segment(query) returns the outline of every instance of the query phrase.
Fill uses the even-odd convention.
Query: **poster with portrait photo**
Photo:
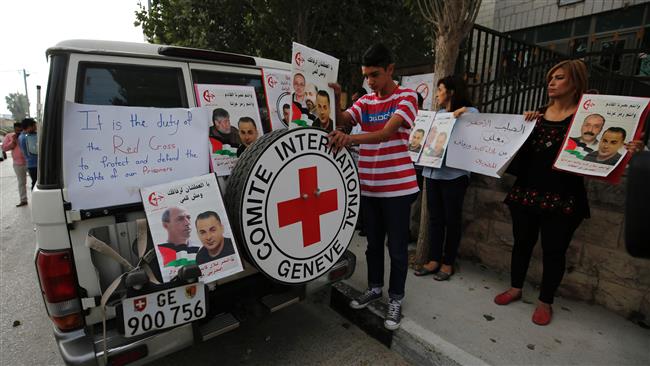
[[[424,166],[434,168],[441,168],[443,161],[454,125],[456,120],[453,115],[453,113],[436,113],[424,143],[424,148],[416,165]],[[434,113],[434,112],[421,111],[424,113]],[[421,114],[419,110],[418,115]]]
[[[291,81],[292,91],[292,104],[290,128],[304,127],[309,126],[322,128],[327,131],[331,131],[336,128],[335,96],[334,91],[328,84],[337,82],[339,60],[331,56],[294,42],[293,44]]]
[[[253,86],[244,86],[209,84],[194,84],[198,107],[204,106],[214,107],[210,114],[209,138],[211,146],[211,161],[213,171],[219,176],[228,176],[244,149],[263,135],[263,130],[255,90]]]
[[[267,107],[270,117],[272,130],[285,129],[289,127],[291,115],[291,97],[292,93],[291,80],[291,71],[264,68],[262,71],[263,82],[266,98]]]
[[[420,110],[418,113],[414,122],[414,126],[411,130],[409,138],[408,147],[409,153],[413,162],[416,163],[419,159],[435,116],[435,112]]]
[[[168,283],[183,265],[198,264],[202,274],[200,281],[207,283],[243,271],[242,261],[230,225],[215,174],[205,175],[147,187],[141,189],[141,195],[163,280]]]
[[[608,177],[619,165],[627,162],[629,154],[624,145],[634,139],[642,126],[644,113],[648,106],[649,98],[645,98],[621,96],[584,94],[580,101],[579,105],[554,165],[556,169],[588,176],[601,177]]]

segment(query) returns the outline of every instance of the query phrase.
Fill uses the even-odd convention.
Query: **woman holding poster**
[[[434,273],[434,279],[440,281],[448,280],[453,275],[453,265],[458,252],[461,236],[462,210],[464,198],[469,182],[469,171],[447,167],[443,159],[441,168],[424,167],[423,174],[426,179],[427,206],[429,214],[429,226],[430,238],[429,261],[414,273],[417,277]],[[448,76],[438,81],[436,98],[438,105],[442,107],[441,112],[452,111],[455,118],[466,112],[471,113],[478,113],[477,109],[472,106],[465,82],[459,77]],[[447,140],[447,134],[442,132],[435,137],[435,143],[431,151],[433,155],[444,153],[443,147]]]
[[[581,60],[566,60],[552,67],[547,74],[549,104],[535,112],[525,112],[525,118],[530,121],[537,119],[536,127],[511,164],[509,171],[517,176],[517,180],[505,200],[510,209],[512,217],[514,242],[511,263],[511,288],[495,297],[494,302],[499,305],[506,305],[521,298],[523,285],[532,253],[541,231],[543,256],[543,274],[538,304],[531,319],[535,324],[546,325],[550,323],[555,292],[562,280],[565,269],[566,253],[575,231],[583,220],[591,216],[583,177],[553,169],[552,166],[563,144],[580,99],[587,87],[587,68]],[[641,141],[633,141],[625,146],[631,151],[639,151]]]

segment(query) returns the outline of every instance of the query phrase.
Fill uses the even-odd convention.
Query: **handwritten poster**
[[[418,165],[436,168],[440,168],[444,160],[444,157],[447,150],[454,125],[456,121],[452,113],[435,113],[435,117],[432,122],[431,127],[426,138],[423,151],[417,164]],[[434,112],[426,112],[430,114]]]
[[[423,104],[423,109],[428,110],[432,110],[433,104],[433,100],[435,93],[436,89],[433,84],[434,75],[432,72],[427,74],[421,74],[415,75],[403,76],[401,81],[401,85],[406,88],[412,89],[419,93],[424,99]]]
[[[212,107],[211,125],[209,129],[209,138],[211,146],[211,159],[213,171],[219,176],[228,176],[238,160],[237,152],[253,143],[263,134],[263,130],[254,87],[250,86],[242,86],[207,84],[195,84],[195,90],[197,98],[197,105]]]
[[[208,123],[202,110],[198,108],[184,109],[151,108],[87,105],[67,102],[65,108],[65,123],[63,129],[63,154],[64,174],[68,195],[73,209],[88,209],[140,202],[140,187],[208,173],[209,163],[207,132]]]
[[[535,123],[525,121],[522,115],[466,113],[457,119],[449,143],[446,161],[447,166],[466,170],[493,177],[501,177],[507,167],[516,153],[521,147],[534,128]]]
[[[411,130],[408,146],[409,153],[413,162],[417,162],[419,159],[426,141],[426,139],[432,124],[435,116],[435,112],[424,111],[419,111],[414,122],[414,126]]]
[[[624,144],[633,140],[641,122],[641,118],[648,105],[650,99],[624,96],[598,95],[585,94],[582,98],[560,152],[554,164],[555,168],[567,171],[591,176],[602,177],[608,176],[618,165],[623,163],[627,154]]]
[[[190,264],[197,264],[201,270],[200,280],[206,283],[243,271],[243,267],[235,239],[232,232],[215,175],[209,174],[143,188],[141,194],[164,283],[170,281],[182,266]]]
[[[267,105],[273,130],[288,128],[291,116],[291,72],[283,70],[273,69],[263,69],[262,72]]]
[[[334,109],[335,101],[334,91],[327,84],[337,82],[339,60],[326,54],[294,42],[292,54],[292,107],[290,128],[310,126],[322,128],[331,132],[335,127],[335,117],[336,113]]]

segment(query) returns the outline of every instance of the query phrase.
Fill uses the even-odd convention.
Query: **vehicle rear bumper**
[[[124,338],[114,330],[107,332],[107,341],[106,345],[109,358],[143,347],[146,351],[146,356],[128,365],[141,365],[190,346],[194,343],[193,325],[189,323],[166,331],[151,334],[141,338],[133,339]],[[68,333],[64,339],[57,337],[58,344],[63,360],[67,365],[86,366],[94,366],[105,365],[104,348],[101,334],[94,338],[83,330],[74,335]]]
[[[229,313],[223,313],[207,321],[190,323],[173,328],[132,338],[126,338],[115,329],[114,320],[110,320],[106,336],[106,348],[109,362],[114,357],[139,349],[145,349],[145,356],[128,365],[142,365],[200,342],[225,333],[238,327],[240,322]],[[62,358],[67,365],[84,366],[102,366],[107,364],[104,355],[104,344],[101,324],[68,333],[63,333],[55,330],[55,335]],[[292,291],[273,297],[273,295],[260,299],[259,304],[265,306],[270,313],[295,303],[306,294],[314,292],[334,282],[350,277],[355,268],[356,258],[351,252],[348,251],[330,271],[319,278],[307,284],[301,291],[297,288]],[[295,295],[300,292],[304,295]],[[261,293],[255,290],[253,292]]]

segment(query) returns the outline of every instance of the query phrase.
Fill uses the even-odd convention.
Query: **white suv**
[[[169,108],[186,108],[196,106],[193,84],[220,84],[254,86],[265,132],[270,131],[262,78],[262,68],[289,69],[290,65],[276,61],[228,53],[160,45],[82,40],[71,40],[60,43],[46,51],[51,63],[41,136],[38,182],[33,192],[32,214],[37,236],[36,267],[46,308],[54,326],[54,333],[64,361],[71,365],[142,364],[236,328],[250,310],[270,312],[301,300],[309,290],[350,276],[355,266],[354,256],[348,251],[327,274],[308,284],[293,286],[276,283],[247,263],[245,271],[211,286],[208,295],[208,318],[171,328],[148,333],[128,339],[120,331],[123,320],[118,306],[112,306],[129,293],[129,297],[138,292],[135,288],[119,288],[113,295],[107,309],[105,339],[100,299],[113,280],[125,271],[122,265],[91,250],[84,244],[89,233],[108,244],[134,266],[139,259],[133,248],[137,235],[136,220],[145,218],[142,203],[73,211],[63,173],[63,145],[64,107],[66,102],[89,104]]]

